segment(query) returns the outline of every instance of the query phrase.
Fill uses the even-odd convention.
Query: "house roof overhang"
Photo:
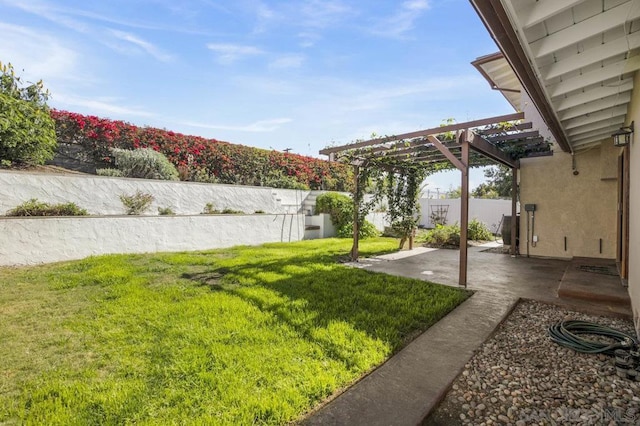
[[[640,68],[640,3],[631,0],[470,0],[493,38],[562,149],[568,152],[599,144],[624,123],[633,87],[633,73]],[[493,83],[499,85],[494,77]]]
[[[492,89],[501,92],[506,99],[516,111],[520,110],[522,85],[508,62],[502,53],[496,53],[480,57],[471,63],[487,81]]]

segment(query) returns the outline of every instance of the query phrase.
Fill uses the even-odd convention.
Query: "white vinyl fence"
[[[501,222],[503,215],[511,216],[511,200],[489,199],[481,199],[471,198],[469,201],[469,219],[476,219],[486,225],[492,232],[496,233]],[[445,224],[452,224],[460,221],[461,205],[461,199],[432,199],[420,198],[421,214],[420,225],[429,228],[435,227],[434,218],[440,216],[445,218]]]

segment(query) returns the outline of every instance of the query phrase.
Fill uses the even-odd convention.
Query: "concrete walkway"
[[[571,262],[556,260],[518,257],[484,252],[488,247],[471,247],[469,251],[468,288],[477,292],[384,364],[302,422],[307,425],[419,425],[446,393],[454,379],[458,376],[474,352],[509,314],[521,297],[564,306],[573,309],[603,314],[630,315],[629,306],[619,303],[557,298],[557,288]],[[423,250],[404,252],[402,256],[389,256],[363,260],[354,266],[376,271],[440,283],[457,287],[459,251],[454,250]]]
[[[498,324],[506,317],[517,302],[517,298],[511,297],[496,298],[492,295],[479,293],[474,295],[408,345],[396,355],[304,422],[308,425],[415,425],[420,423],[444,396],[451,383],[459,374],[478,346],[488,338]]]

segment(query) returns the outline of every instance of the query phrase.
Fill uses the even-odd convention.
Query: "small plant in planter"
[[[158,214],[161,215],[174,215],[176,214],[174,210],[170,207],[158,207]]]
[[[148,210],[151,204],[154,200],[154,197],[150,194],[142,192],[138,190],[134,195],[121,194],[120,199],[124,206],[127,215],[139,215],[143,213]]]
[[[244,211],[236,210],[230,208],[226,208],[222,210],[221,214],[245,214]]]
[[[214,203],[208,202],[210,203],[206,203],[204,208],[201,214],[209,215],[214,214],[218,214],[221,212],[220,211],[216,209]]]
[[[73,202],[56,204],[51,204],[39,201],[34,198],[23,203],[10,210],[5,214],[8,216],[84,216],[88,215],[87,210],[81,208]]]

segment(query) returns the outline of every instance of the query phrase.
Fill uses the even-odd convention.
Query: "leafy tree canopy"
[[[12,64],[4,65],[0,62],[0,166],[9,166],[15,163],[20,164],[42,164],[53,156],[57,145],[54,122],[49,114],[49,110],[46,103],[50,94],[44,88],[42,81],[25,85],[20,78],[16,76]]]
[[[472,193],[473,196],[479,198],[511,198],[512,180],[512,174],[510,168],[500,165],[488,167],[484,171],[484,175],[488,182],[479,185]]]

